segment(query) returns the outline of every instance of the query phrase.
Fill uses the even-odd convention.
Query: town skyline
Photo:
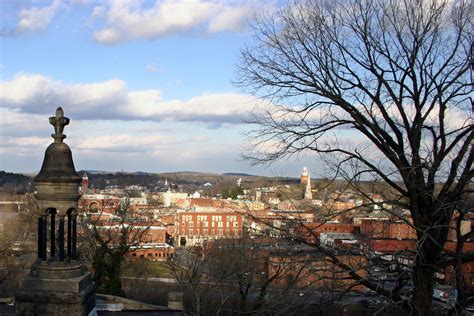
[[[256,14],[277,9],[282,3],[271,1],[260,2],[250,1],[227,2],[215,1],[196,1],[184,2],[168,1],[121,2],[68,1],[39,1],[2,2],[0,70],[0,169],[12,172],[32,173],[42,160],[42,149],[51,142],[48,118],[57,106],[62,106],[71,123],[66,130],[67,142],[75,152],[76,169],[94,169],[115,172],[175,172],[187,170],[218,173],[239,172],[269,176],[298,176],[304,165],[315,171],[321,169],[315,158],[303,155],[269,166],[251,166],[240,157],[246,142],[244,135],[249,129],[245,122],[252,110],[259,102],[256,98],[239,90],[232,82],[240,50],[252,41],[247,23]]]

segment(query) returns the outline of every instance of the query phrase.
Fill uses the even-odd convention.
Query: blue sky
[[[246,144],[242,133],[251,128],[241,121],[261,101],[237,89],[232,83],[240,49],[253,41],[247,24],[254,14],[276,10],[281,3],[276,1],[221,1],[201,0],[127,1],[123,0],[105,1],[80,0],[16,1],[2,0],[0,4],[0,76],[0,170],[19,172],[31,172],[40,169],[45,147],[53,140],[49,137],[52,129],[47,120],[60,105],[72,122],[65,130],[66,142],[71,146],[77,169],[87,169],[162,172],[189,170],[207,172],[240,172],[276,176],[284,175],[298,176],[304,166],[316,168],[314,157],[301,157],[277,163],[267,168],[260,166],[252,167],[240,158],[241,150]]]

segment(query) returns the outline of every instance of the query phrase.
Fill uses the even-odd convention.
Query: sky
[[[72,149],[76,170],[84,170],[164,172],[187,171],[224,173],[237,172],[273,176],[299,176],[304,165],[316,169],[314,157],[296,157],[267,166],[251,166],[241,156],[247,144],[244,133],[252,127],[244,123],[250,112],[260,101],[238,89],[233,83],[240,50],[253,41],[248,23],[255,14],[277,10],[282,2],[267,0],[252,1],[176,0],[124,1],[63,0],[29,1],[0,0],[0,170],[15,172],[34,172],[40,169],[45,149],[52,140],[53,127],[48,123],[48,117],[53,115],[60,105],[71,122],[65,129],[66,142]]]

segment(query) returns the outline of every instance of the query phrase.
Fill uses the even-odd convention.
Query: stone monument
[[[63,141],[67,137],[63,133],[64,127],[69,124],[69,119],[65,117],[61,107],[56,110],[56,117],[49,117],[49,122],[54,126],[55,132],[52,136],[54,141],[46,150],[42,167],[39,173],[34,179],[36,186],[36,197],[41,214],[38,218],[38,259],[32,266],[30,274],[21,284],[15,295],[15,306],[17,315],[86,315],[95,314],[95,292],[91,276],[77,257],[76,244],[77,236],[77,215],[79,195],[79,187],[81,179],[76,172],[73,162],[71,150]]]

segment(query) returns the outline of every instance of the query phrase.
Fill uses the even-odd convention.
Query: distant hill
[[[85,171],[88,174],[112,174],[116,172],[103,171],[97,170],[81,170],[76,172],[80,175],[82,175]]]
[[[236,186],[236,180],[242,177],[242,184],[244,188],[250,189],[255,187],[259,187],[273,185],[277,182],[285,184],[297,183],[300,179],[292,178],[279,178],[259,176],[242,173],[226,173],[222,174],[190,171],[172,172],[167,173],[131,172],[115,172],[90,169],[77,171],[78,175],[82,176],[85,171],[88,175],[89,181],[89,186],[99,189],[103,189],[110,186],[125,187],[134,185],[138,185],[146,188],[150,190],[158,190],[165,187],[165,180],[175,189],[191,192],[202,189],[205,183],[211,183],[215,190],[230,190]],[[33,178],[25,175],[0,171],[0,190],[12,192],[13,191],[20,193],[31,192],[34,190],[34,183]]]
[[[32,192],[34,186],[32,177],[27,176],[22,174],[0,171],[0,190],[5,191],[13,192],[17,194],[23,194],[28,192]]]
[[[227,176],[231,176],[246,177],[254,177],[256,176],[244,173],[225,173],[222,175]]]

